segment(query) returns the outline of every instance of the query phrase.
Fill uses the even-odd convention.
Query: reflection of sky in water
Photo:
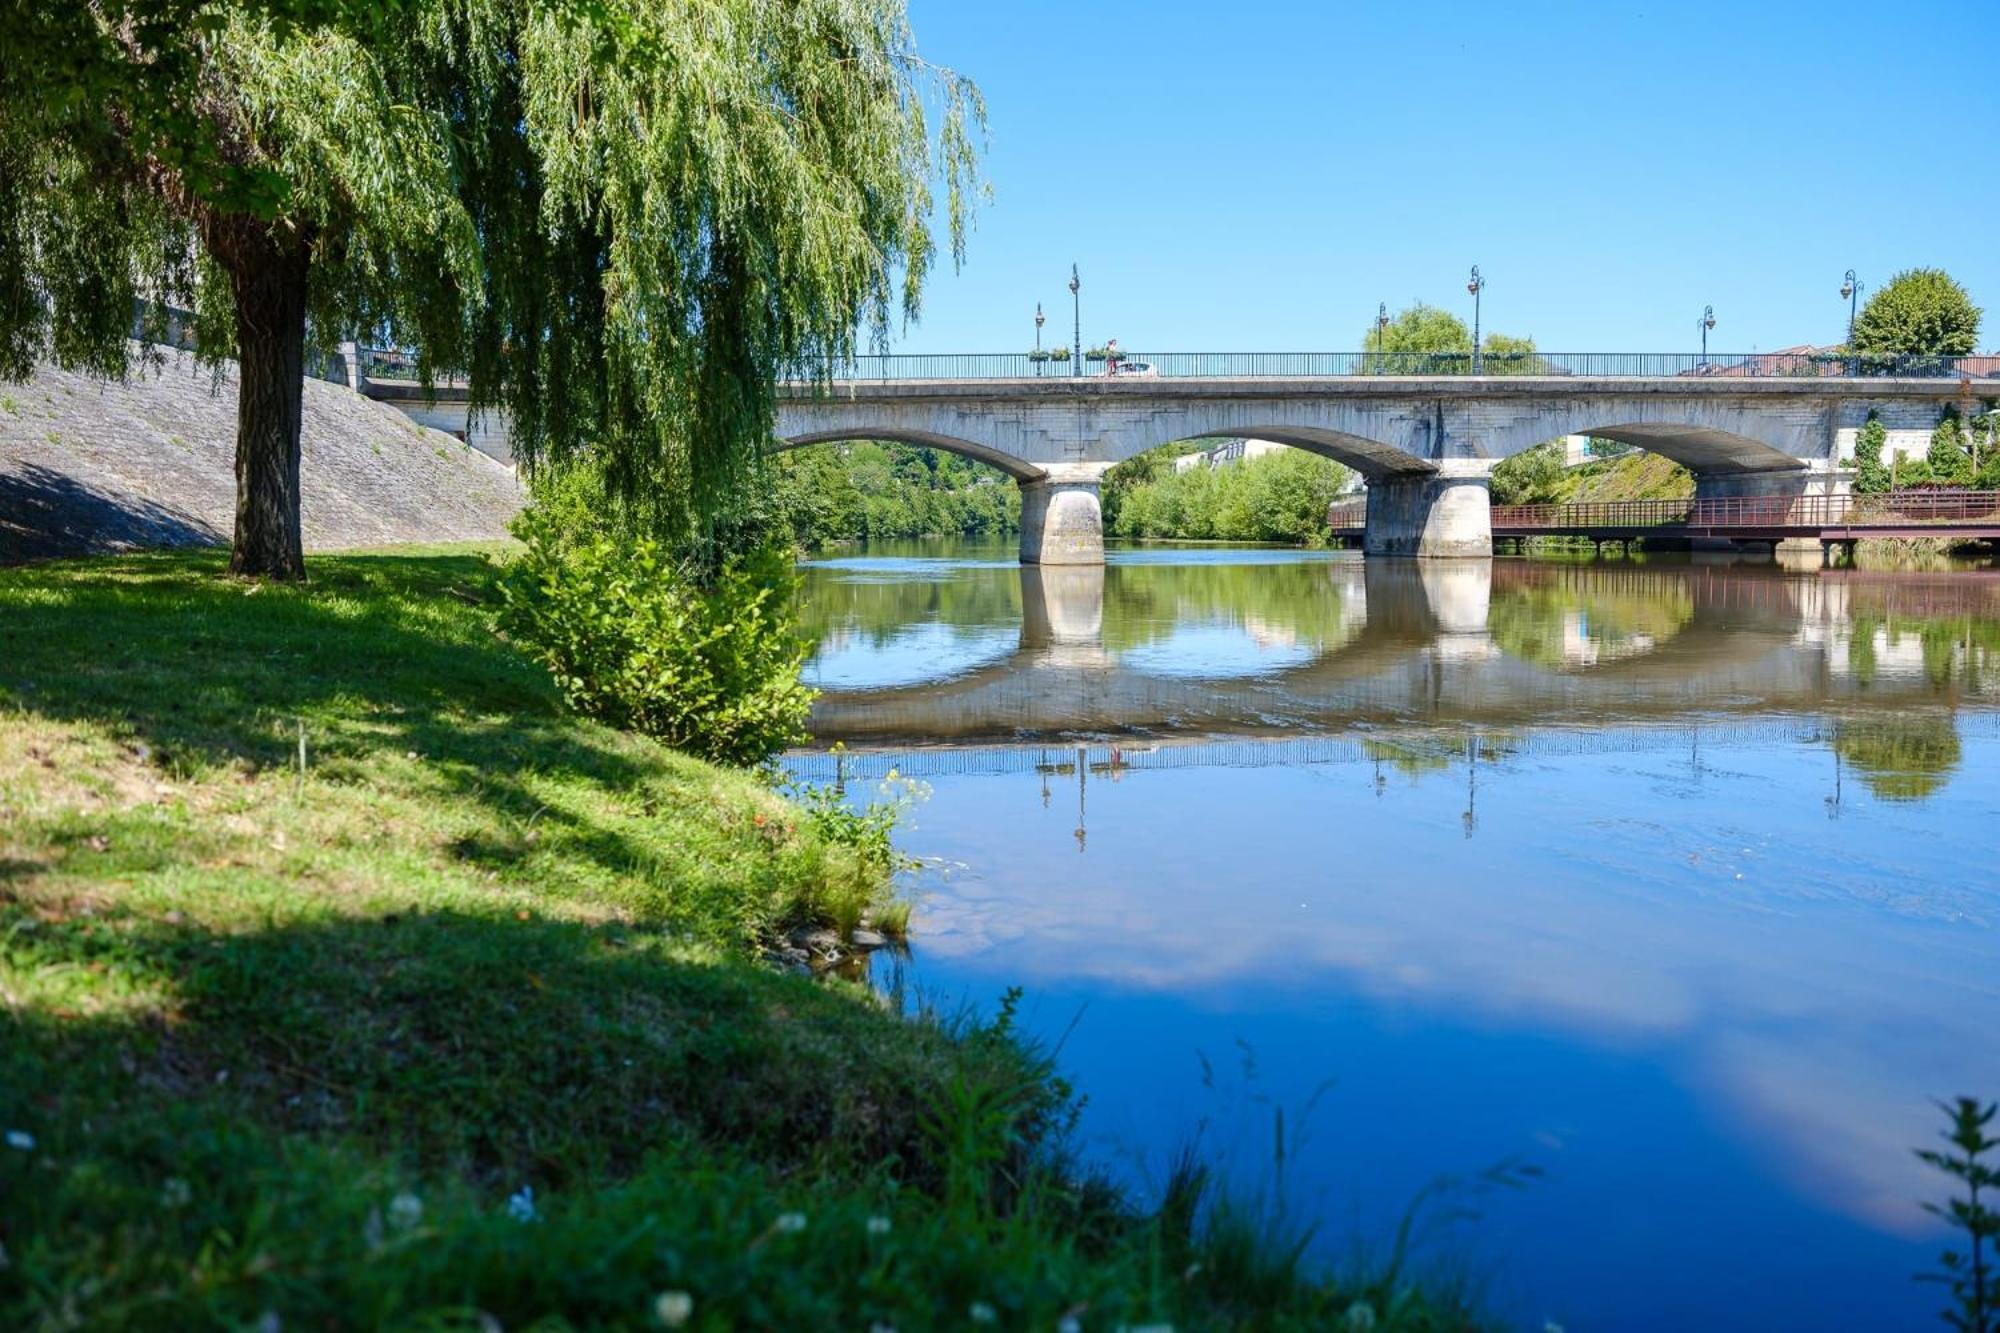
[[[888,688],[950,678],[1015,653],[1020,636],[1015,628],[962,628],[940,622],[923,622],[903,626],[884,639],[837,627],[824,636],[802,674],[805,684],[824,690],[863,690]]]
[[[1280,628],[1248,623],[1177,623],[1164,638],[1118,653],[1118,662],[1125,667],[1152,676],[1211,678],[1256,674],[1296,666],[1312,660],[1320,648]]]
[[[1475,787],[1462,756],[1415,776],[1361,762],[1101,773],[1005,776],[938,777],[903,845],[963,867],[926,884],[911,978],[947,1000],[1026,985],[1039,1031],[1067,1036],[1063,1063],[1090,1098],[1087,1131],[1112,1161],[1137,1148],[1158,1162],[1213,1106],[1196,1054],[1227,1062],[1239,1037],[1256,1051],[1261,1093],[1294,1107],[1330,1077],[1295,1184],[1324,1201],[1336,1239],[1351,1221],[1379,1235],[1427,1178],[1521,1154],[1550,1171],[1548,1181],[1488,1206],[1475,1249],[1501,1266],[1497,1294],[1531,1328],[1552,1317],[1574,1328],[1897,1328],[1923,1325],[1935,1294],[1908,1281],[1938,1241],[1915,1204],[1938,1189],[1908,1150],[1934,1133],[1930,1096],[2000,1092],[2000,874],[1991,872],[1991,820],[2000,803],[2000,728],[1989,713],[1962,717],[1963,760],[1939,796],[1922,804],[1879,802],[1816,741],[1683,741],[1667,733],[1631,753],[1543,754],[1480,764]]]
[[[821,709],[828,736],[1048,737],[1011,777],[966,770],[964,751],[879,756],[941,766],[900,842],[952,868],[924,875],[909,979],[946,1005],[1027,987],[1026,1022],[1053,1041],[1088,1103],[1085,1145],[1114,1168],[1163,1159],[1205,1120],[1212,1149],[1243,1145],[1198,1059],[1234,1069],[1240,1039],[1259,1071],[1234,1104],[1296,1108],[1332,1078],[1294,1160],[1293,1197],[1337,1247],[1353,1234],[1380,1238],[1431,1178],[1521,1156],[1548,1170],[1547,1181],[1495,1200],[1467,1239],[1503,1310],[1526,1328],[1673,1330],[1930,1327],[1938,1293],[1910,1282],[1941,1243],[1916,1202],[1943,1192],[1910,1151],[1937,1131],[1931,1097],[2000,1094],[2000,877],[1990,845],[2000,804],[2000,584],[1974,579],[1808,576],[1659,564],[1562,568],[1501,561],[1467,571],[1285,551],[1149,547],[1114,551],[1098,597],[1087,578],[995,576],[1004,555],[957,564],[890,557],[836,561],[816,684],[858,692]],[[1177,765],[1172,744],[1136,758],[1114,732],[1251,731],[1273,722],[1309,733],[1267,766]],[[839,585],[925,579],[953,596],[840,600]],[[1068,734],[1101,737],[1080,780]],[[1468,768],[1468,729],[1497,757]]]
[[[1107,548],[1107,563],[1113,565],[1152,566],[1261,566],[1352,562],[1357,558],[1353,554],[1285,548],[1183,546],[1168,543]]]
[[[972,556],[912,558],[906,555],[885,554],[840,556],[803,559],[799,563],[802,568],[852,575],[884,575],[900,581],[916,577],[929,579],[955,570],[1005,568],[1012,571],[1019,561],[1013,556],[995,556],[988,558]]]

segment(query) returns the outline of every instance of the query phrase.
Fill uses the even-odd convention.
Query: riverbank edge
[[[550,685],[491,633],[493,554],[448,548],[318,558],[304,589],[225,581],[219,553],[127,557],[0,570],[0,1287],[0,1315],[17,1327],[373,1326],[447,1317],[508,1329],[555,1317],[586,1327],[735,1326],[1074,1326],[1317,1327],[1361,1302],[1411,1328],[1467,1326],[1462,1295],[1412,1283],[1397,1263],[1334,1283],[1303,1265],[1282,1219],[1201,1207],[1206,1181],[1186,1180],[1150,1215],[1065,1159],[1070,1089],[1010,1023],[893,1009],[864,989],[781,974],[758,957],[786,929],[828,921],[867,869],[763,783],[558,713]]]

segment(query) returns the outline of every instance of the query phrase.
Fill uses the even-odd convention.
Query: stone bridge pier
[[[1104,539],[1101,499],[1101,481],[1112,465],[1107,463],[1051,464],[1040,477],[1017,479],[1022,499],[1020,558],[1024,564],[1055,566],[1104,564]]]
[[[1426,558],[1484,558],[1492,556],[1490,481],[1496,461],[1450,458],[1439,462],[1434,472],[1384,475],[1367,481],[1364,553],[1371,556],[1402,556]]]

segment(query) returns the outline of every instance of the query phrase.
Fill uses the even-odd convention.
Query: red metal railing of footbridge
[[[1787,533],[1835,538],[1888,531],[1942,529],[1953,535],[2000,535],[2000,491],[1911,490],[1880,494],[1721,497],[1717,498],[1492,506],[1491,521],[1495,535],[1598,534],[1660,528],[1698,534]],[[1360,531],[1366,524],[1365,498],[1337,501],[1329,508],[1329,523],[1336,532]]]

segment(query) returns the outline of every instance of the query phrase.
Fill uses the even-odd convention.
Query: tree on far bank
[[[1851,350],[1860,354],[1966,356],[1974,351],[1983,312],[1973,304],[1964,288],[1941,269],[1921,268],[1899,272],[1869,299],[1856,319]]]
[[[1373,369],[1378,366],[1387,373],[1470,373],[1473,342],[1471,331],[1464,321],[1449,312],[1418,301],[1398,312],[1385,327],[1372,324],[1364,335],[1363,346]],[[1487,373],[1531,373],[1538,364],[1533,339],[1494,332],[1482,334],[1482,356],[1492,362],[1482,367]]]
[[[240,361],[233,573],[301,577],[300,415],[306,347],[353,337],[415,347],[420,374],[465,370],[475,411],[504,410],[525,466],[594,458],[612,494],[662,530],[697,533],[727,504],[771,434],[773,378],[826,365],[914,308],[935,252],[932,184],[942,180],[953,256],[961,249],[982,109],[971,85],[918,59],[901,0],[680,0],[250,0],[238,5],[156,0],[50,5],[11,0],[0,78],[0,377],[24,378],[40,356],[112,377],[127,372],[136,299],[191,306],[200,356]]]

